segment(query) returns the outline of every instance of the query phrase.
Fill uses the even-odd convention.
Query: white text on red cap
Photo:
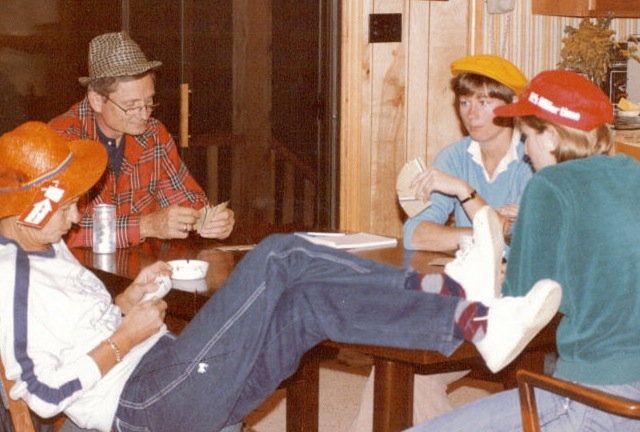
[[[535,92],[531,92],[528,98],[529,102],[537,106],[543,110],[548,112],[554,115],[558,115],[561,117],[576,121],[580,121],[581,114],[570,109],[566,107],[556,107],[553,102],[543,96],[539,95]]]

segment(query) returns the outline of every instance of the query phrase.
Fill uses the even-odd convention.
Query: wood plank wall
[[[501,55],[515,63],[529,78],[542,70],[555,68],[559,59],[564,27],[568,25],[577,26],[579,18],[535,16],[531,13],[531,0],[518,0],[512,13],[491,16],[485,12],[483,0],[457,0],[439,1],[417,0],[343,0],[342,87],[340,207],[340,227],[347,230],[371,232],[401,237],[404,217],[395,197],[395,176],[405,161],[421,155],[428,164],[442,147],[460,138],[462,133],[453,105],[453,95],[449,86],[451,61],[468,54],[485,53]],[[369,44],[367,40],[368,16],[372,13],[402,13],[402,43]],[[612,26],[620,40],[626,40],[628,34],[639,34],[639,19],[613,19]]]
[[[244,143],[233,152],[232,191],[233,202],[229,204],[237,214],[250,221],[272,221],[274,217],[274,207],[275,181],[272,171],[263,169],[266,161],[270,161],[271,127],[270,113],[272,105],[271,94],[272,72],[271,64],[272,60],[271,41],[271,0],[234,0],[233,5],[233,29],[234,33],[233,62],[233,134],[245,136]]]
[[[406,160],[420,156],[430,163],[441,148],[463,136],[454,110],[450,84],[450,63],[473,48],[471,11],[476,0],[425,1],[421,0],[358,0],[343,2],[342,103],[340,213],[340,225],[342,229],[400,236],[403,219],[402,211],[397,204],[395,189],[395,176]],[[368,44],[368,16],[373,13],[402,13],[402,41],[397,43]]]

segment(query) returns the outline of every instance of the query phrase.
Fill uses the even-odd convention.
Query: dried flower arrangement
[[[626,58],[633,58],[638,61],[640,60],[635,54],[635,47],[624,49],[614,41],[615,30],[609,29],[613,16],[598,18],[595,23],[588,17],[581,20],[577,29],[571,26],[566,26],[564,32],[567,36],[561,40],[564,45],[560,53],[561,60],[558,64],[559,69],[567,69],[583,74],[599,86],[606,81],[609,69],[616,55]]]

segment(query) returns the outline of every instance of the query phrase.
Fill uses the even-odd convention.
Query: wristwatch
[[[462,200],[460,200],[460,204],[463,205],[469,201],[474,199],[476,197],[477,193],[475,189],[473,189],[469,196]]]

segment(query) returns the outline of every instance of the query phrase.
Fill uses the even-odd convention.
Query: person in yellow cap
[[[488,205],[500,213],[503,231],[508,232],[517,214],[519,200],[526,184],[532,175],[532,168],[524,159],[524,141],[510,119],[496,119],[492,109],[513,102],[529,82],[522,72],[509,61],[494,55],[471,55],[451,63],[452,85],[459,116],[468,135],[443,149],[436,157],[432,166],[416,176],[411,184],[420,199],[431,202],[429,206],[405,222],[403,232],[404,247],[408,250],[452,251],[457,249],[465,237],[472,239],[472,220],[481,207]],[[416,375],[414,381],[414,423],[419,423],[454,409],[446,392],[447,386],[468,373],[463,371],[433,375]],[[358,415],[351,424],[349,432],[370,432],[372,428],[373,406],[373,371],[365,386]],[[444,271],[456,280],[461,276],[455,265],[449,264]],[[453,212],[455,225],[451,226],[448,222]]]
[[[497,119],[493,112],[494,108],[513,102],[526,85],[527,80],[523,73],[509,61],[494,55],[471,55],[452,62],[451,70],[454,77],[452,83],[458,114],[468,135],[440,151],[431,166],[415,177],[410,186],[415,188],[417,197],[431,202],[427,208],[405,222],[403,233],[405,249],[416,250],[451,251],[457,249],[462,237],[471,235],[471,222],[476,211],[485,205],[491,206],[501,215],[505,234],[509,230],[517,214],[519,199],[527,182],[532,176],[532,167],[524,160],[524,144],[519,131],[514,129],[512,119]],[[456,225],[447,225],[452,213]]]

